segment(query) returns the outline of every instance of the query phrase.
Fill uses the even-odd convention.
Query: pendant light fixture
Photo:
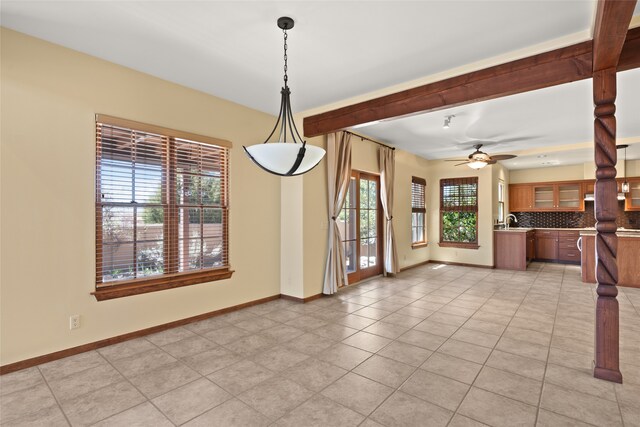
[[[621,192],[625,194],[630,192],[630,188],[628,187],[630,187],[629,183],[626,178],[626,150],[628,146],[627,144],[623,144],[615,146],[618,149],[624,149],[624,177],[623,175],[624,180],[621,186]]]
[[[277,20],[277,25],[283,31],[284,39],[284,86],[281,90],[281,98],[280,111],[275,126],[267,138],[262,144],[258,144],[243,148],[250,159],[267,172],[281,176],[294,176],[303,174],[309,171],[319,164],[326,152],[323,148],[311,145],[307,146],[297,130],[291,109],[290,98],[290,90],[288,86],[287,63],[287,40],[288,36],[287,31],[294,27],[294,20],[288,17],[282,17]],[[278,129],[278,141],[269,142]]]

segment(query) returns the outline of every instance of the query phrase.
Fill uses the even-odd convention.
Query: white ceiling
[[[590,39],[596,0],[356,1],[65,1],[1,1],[1,25],[70,48],[272,114],[277,114],[282,76],[282,34],[274,22],[282,15],[294,17],[297,26],[289,32],[289,73],[294,111],[304,111],[423,77],[562,38],[575,42]],[[532,138],[485,147],[489,153],[521,152],[517,159],[504,163],[510,168],[539,166],[540,158],[525,155],[531,149],[592,141],[592,120],[590,80],[453,109],[382,123],[357,130],[428,158],[466,157],[472,139]],[[622,137],[640,136],[640,124],[635,112],[640,111],[640,71],[621,74],[618,103],[618,134]],[[585,148],[566,153],[558,162],[574,161],[590,154]],[[456,114],[448,133],[442,130],[444,114]],[[634,13],[640,14],[640,1]],[[630,148],[628,157],[637,155]]]
[[[595,0],[551,1],[530,0],[486,1],[157,1],[3,1],[1,7],[1,21],[3,26],[22,32],[266,112],[276,114],[279,106],[279,91],[282,84],[282,31],[275,26],[278,16],[289,15],[297,21],[289,36],[289,71],[294,111],[302,111],[569,35],[580,33],[579,39],[589,39]]]
[[[492,154],[508,153],[521,154],[518,158],[500,162],[510,169],[518,169],[583,163],[593,159],[593,148],[585,148],[555,151],[559,147],[584,143],[593,141],[593,117],[592,83],[591,79],[425,114],[402,118],[360,127],[355,130],[429,159],[466,158],[473,150],[472,146],[477,143],[484,143],[482,150]],[[618,74],[618,95],[616,103],[617,135],[619,139],[640,137],[640,68]],[[627,159],[640,159],[640,143],[627,150]],[[444,117],[454,115],[449,129],[443,129]],[[526,154],[535,150],[535,156]],[[549,151],[539,151],[547,147]]]

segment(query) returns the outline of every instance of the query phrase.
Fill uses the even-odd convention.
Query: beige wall
[[[280,293],[280,179],[265,173],[250,163],[242,151],[242,146],[261,142],[273,124],[273,118],[245,107],[2,28],[1,41],[1,229],[1,243],[0,364],[5,364]],[[97,303],[90,293],[94,288],[94,144],[94,113],[102,113],[232,141],[230,187],[230,261],[235,273],[232,279]],[[81,314],[81,328],[70,332],[68,325],[71,314]]]
[[[573,165],[553,167],[537,168],[514,170],[510,170],[510,183],[513,184],[519,183],[540,182],[572,180],[580,180],[584,179],[584,164],[579,164],[577,165]]]
[[[582,164],[572,165],[551,167],[514,170],[509,171],[510,181],[513,184],[520,183],[557,181],[572,180],[595,179],[595,164],[592,162],[580,163]],[[631,177],[640,176],[640,160],[628,160],[626,164],[626,172],[621,160],[618,157],[617,176],[622,177],[625,173],[627,177]]]
[[[509,193],[510,171],[500,164],[498,163],[491,167],[492,171],[492,184],[493,188],[492,197],[492,220],[493,224],[496,224],[498,217],[498,206],[499,202],[498,197],[498,185],[501,180],[504,184],[504,203],[505,219],[509,212]]]
[[[495,166],[484,168],[476,171],[464,166],[454,166],[447,162],[434,160],[430,162],[429,170],[428,189],[429,232],[431,236],[430,253],[431,260],[489,266],[493,266],[493,236],[494,210],[493,194],[495,190],[493,183],[493,174],[492,170]],[[478,176],[478,239],[479,249],[469,249],[446,247],[440,247],[438,244],[440,228],[439,207],[439,200],[440,194],[439,183],[442,178],[452,178],[471,177]],[[429,182],[433,183],[430,187]]]

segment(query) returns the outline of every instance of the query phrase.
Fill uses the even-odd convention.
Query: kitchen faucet
[[[505,219],[505,225],[506,229],[509,229],[509,225],[510,221],[508,220],[513,219],[514,223],[518,223],[518,221],[515,215],[513,214],[509,214]]]

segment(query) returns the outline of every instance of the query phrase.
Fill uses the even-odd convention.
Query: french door
[[[379,176],[353,170],[344,206],[339,216],[341,235],[346,261],[349,284],[377,275],[382,274],[382,209],[379,192],[380,185]]]

